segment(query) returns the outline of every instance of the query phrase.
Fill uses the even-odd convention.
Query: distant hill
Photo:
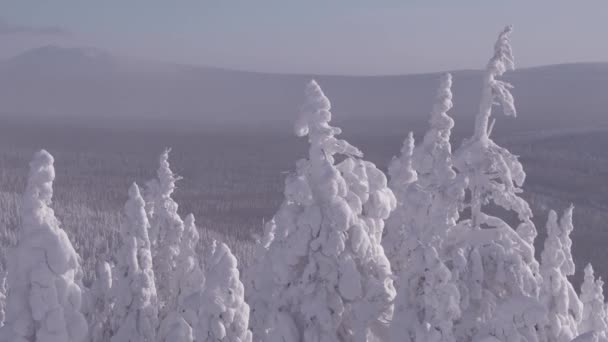
[[[237,123],[243,125],[287,124],[293,120],[303,99],[303,90],[306,82],[313,77],[318,80],[332,101],[336,120],[348,123],[361,123],[356,126],[363,130],[375,126],[378,133],[384,130],[405,131],[408,124],[424,122],[431,107],[439,74],[363,77],[311,75],[285,75],[235,71],[201,67],[142,62],[123,59],[93,48],[67,48],[47,46],[32,50],[0,63],[0,113],[34,118],[77,117],[81,119],[108,120],[117,119],[139,121],[143,119],[195,123],[203,125]],[[517,120],[504,120],[497,128],[501,130],[599,126],[608,124],[608,63],[557,65],[517,70],[505,77],[515,85],[514,93],[520,116]],[[476,111],[481,84],[480,71],[454,71],[455,107],[451,114],[457,119],[457,127],[465,127]]]

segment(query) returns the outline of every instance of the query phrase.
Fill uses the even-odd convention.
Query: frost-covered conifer
[[[456,226],[449,235],[447,248],[452,260],[452,273],[457,274],[461,298],[462,318],[456,328],[457,339],[463,340],[493,336],[503,341],[515,341],[522,338],[532,342],[537,339],[537,326],[544,315],[539,300],[540,279],[537,262],[534,257],[533,241],[537,234],[531,219],[532,212],[527,202],[519,196],[525,177],[522,165],[515,156],[490,139],[491,128],[489,122],[493,106],[498,103],[506,115],[516,116],[513,97],[509,91],[510,85],[498,79],[504,72],[514,68],[513,57],[509,39],[511,28],[507,27],[499,36],[493,54],[484,73],[482,96],[473,137],[465,141],[454,155],[454,165],[460,175],[468,178],[466,206],[470,209],[471,219]],[[519,222],[518,227],[512,227],[499,217],[488,214],[486,208],[493,206],[516,213]]]
[[[331,126],[330,102],[315,81],[311,81],[306,88],[307,101],[296,124],[296,135],[307,136],[310,144],[308,159],[297,161],[296,172],[287,178],[284,192],[285,199],[265,234],[272,234],[274,238],[265,237],[263,241],[268,241],[264,261],[270,266],[257,277],[271,279],[271,295],[251,301],[254,305],[270,310],[266,320],[269,335],[255,337],[269,341],[366,341],[371,333],[380,334],[392,314],[392,303],[395,293],[392,282],[390,266],[380,243],[385,219],[395,207],[395,195],[388,189],[386,176],[371,163],[360,159],[361,152],[345,141],[334,137],[342,131]],[[345,160],[336,166],[335,155],[343,155]]]
[[[417,183],[417,174],[412,165],[412,160],[415,144],[412,131],[410,132],[405,140],[399,157],[393,157],[388,168],[388,172],[390,179],[388,184],[396,197],[397,201],[397,205],[395,210],[386,221],[386,228],[383,233],[382,243],[386,255],[390,262],[392,271],[398,278],[408,266],[408,256],[411,250],[415,248],[418,243],[417,238],[413,236],[411,230],[415,228],[419,223],[420,213],[424,205],[420,200],[423,194]],[[395,288],[399,286],[397,281]]]
[[[239,277],[239,272],[237,268],[237,261],[226,244],[213,241],[205,257],[205,286],[204,291],[191,295],[184,304],[188,313],[188,319],[193,328],[195,341],[224,341],[251,342],[252,334],[248,327],[249,321],[249,307],[244,298],[244,287]]]
[[[578,320],[580,316],[580,304],[577,296],[571,284],[568,280],[563,266],[567,259],[562,239],[564,238],[557,216],[556,211],[550,211],[547,223],[547,236],[541,256],[541,266],[540,270],[543,281],[540,295],[543,305],[547,311],[547,320],[543,326],[541,335],[545,341],[565,342],[571,340],[578,335]]]
[[[603,288],[603,281],[600,279],[595,280],[594,272],[591,264],[588,264],[584,271],[584,281],[581,287],[581,294],[580,298],[583,306],[583,312],[581,321],[578,329],[579,333],[585,333],[590,331],[594,331],[604,339],[607,337],[608,331],[607,318],[604,301]]]
[[[0,275],[0,327],[4,325],[6,312],[6,295],[8,288],[7,290],[6,277],[6,272],[2,272]]]
[[[451,272],[442,261],[443,256],[439,252],[451,228],[455,226],[458,219],[458,202],[464,195],[464,181],[456,176],[451,161],[450,131],[453,126],[453,120],[445,113],[452,107],[451,76],[447,74],[442,76],[436,102],[431,113],[430,130],[426,133],[422,144],[414,148],[413,139],[410,133],[399,158],[394,158],[389,167],[390,185],[398,200],[398,205],[396,210],[387,221],[387,233],[383,241],[392,266],[396,264],[397,286],[398,293],[391,332],[391,341],[455,341],[452,324],[460,315],[460,298],[459,291],[452,278]]]
[[[202,291],[205,283],[205,276],[202,267],[199,262],[199,258],[195,250],[199,240],[199,234],[196,227],[194,215],[189,214],[184,221],[184,232],[181,243],[180,250],[177,260],[177,282],[178,310],[183,309],[192,295]]]
[[[274,239],[274,233],[276,229],[276,221],[273,219],[265,223],[263,235],[254,237],[256,242],[254,249],[253,261],[245,271],[244,278],[245,292],[246,300],[250,307],[250,315],[249,326],[252,331],[254,340],[259,341],[265,334],[265,330],[269,325],[266,321],[270,316],[272,300],[273,284],[273,278],[265,275],[272,275],[271,264],[266,261],[265,257],[271,244]]]
[[[96,278],[90,291],[89,294],[91,300],[90,307],[89,327],[91,342],[106,342],[110,340],[111,334],[111,324],[110,320],[112,313],[112,307],[113,301],[111,292],[112,286],[112,270],[110,264],[106,262],[99,262],[96,267]]]
[[[161,320],[169,313],[177,310],[178,288],[178,271],[177,260],[180,253],[181,238],[184,231],[184,223],[178,213],[178,206],[171,196],[175,189],[175,184],[180,178],[172,172],[168,160],[170,149],[166,149],[160,156],[160,164],[157,174],[157,179],[150,181],[148,187],[151,193],[157,195],[151,199],[153,208],[150,219],[150,232],[153,249],[153,261],[160,307],[159,316]]]
[[[113,284],[113,295],[115,299],[112,321],[113,333],[112,342],[147,342],[156,341],[156,331],[158,327],[158,303],[148,235],[149,225],[144,206],[144,201],[137,186],[134,182],[129,190],[129,198],[125,206],[126,222],[121,229],[122,245],[116,257],[117,262],[116,275]]]
[[[82,289],[75,279],[80,270],[79,258],[50,206],[53,192],[52,186],[55,176],[54,159],[47,151],[42,150],[35,154],[30,164],[29,176],[21,208],[21,223],[17,246],[8,252],[8,285],[9,291],[7,300],[6,321],[0,332],[0,341],[13,342],[55,341],[59,342],[84,341],[87,336],[87,324],[81,311]]]

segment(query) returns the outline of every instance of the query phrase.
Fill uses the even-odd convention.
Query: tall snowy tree
[[[160,307],[159,316],[161,320],[170,312],[174,312],[177,308],[178,288],[177,280],[179,280],[177,260],[180,253],[181,240],[184,230],[184,223],[178,213],[178,206],[171,196],[175,189],[176,183],[180,178],[172,172],[168,160],[170,149],[166,149],[160,156],[160,164],[157,174],[157,178],[148,183],[148,188],[154,196],[150,199],[153,209],[150,215],[150,231],[153,255],[154,274],[155,274]]]
[[[144,201],[137,186],[134,182],[129,189],[129,198],[125,206],[126,222],[121,228],[122,245],[116,256],[117,264],[113,290],[115,301],[113,312],[113,331],[112,342],[149,342],[156,341],[156,333],[158,326],[158,302],[148,232],[150,227],[144,206]]]
[[[268,335],[255,338],[274,341],[366,341],[371,334],[380,334],[392,315],[392,301],[395,295],[389,263],[380,244],[385,219],[395,207],[395,195],[388,189],[386,176],[371,163],[360,159],[361,152],[347,142],[334,137],[342,131],[330,125],[331,115],[329,101],[315,81],[311,81],[306,88],[307,101],[296,124],[296,135],[309,137],[309,159],[297,161],[296,172],[288,177],[284,191],[285,199],[273,220],[275,227],[266,231],[274,235],[274,239],[263,239],[270,241],[264,257],[270,273],[261,273],[257,276],[272,279],[272,291],[268,298],[259,298],[251,302],[269,308]],[[335,165],[336,154],[346,159]]]
[[[453,121],[446,113],[452,107],[451,74],[442,75],[435,105],[431,113],[430,128],[420,146],[414,148],[411,132],[399,158],[394,158],[389,166],[390,186],[397,195],[398,206],[387,222],[387,233],[383,242],[391,261],[391,265],[397,265],[398,278],[397,285],[398,292],[391,333],[391,341],[456,341],[453,332],[453,322],[460,317],[460,294],[449,269],[445,265],[439,252],[443,243],[452,227],[456,225],[458,218],[458,205],[464,194],[464,179],[457,178],[451,163],[450,131],[453,126]],[[412,171],[414,166],[418,172]]]
[[[195,223],[194,215],[189,214],[184,221],[184,231],[176,264],[177,268],[175,285],[177,290],[176,294],[178,303],[175,311],[170,313],[161,326],[161,330],[166,331],[161,334],[169,341],[171,336],[175,336],[170,342],[187,341],[192,338],[194,341],[205,340],[196,335],[195,326],[198,321],[198,311],[201,304],[201,294],[204,290],[205,281],[205,277],[195,250],[199,240],[199,235]]]
[[[389,217],[386,222],[386,228],[383,232],[382,244],[386,255],[390,262],[392,271],[398,278],[408,266],[409,260],[409,254],[418,244],[417,238],[410,234],[412,229],[420,224],[418,221],[420,217],[417,213],[421,212],[424,205],[420,200],[422,192],[417,183],[418,178],[417,173],[413,168],[412,162],[415,142],[411,131],[402,145],[400,157],[394,157],[389,164],[388,170],[389,178],[389,186],[396,197],[397,203],[396,209]],[[398,290],[399,282],[396,282],[395,286]]]
[[[90,306],[89,326],[90,328],[91,342],[106,342],[110,340],[111,334],[111,324],[110,320],[112,312],[113,301],[111,292],[112,286],[112,270],[110,264],[106,262],[99,262],[96,268],[96,278],[89,292],[89,297],[91,301]]]
[[[603,292],[603,281],[600,279],[595,280],[594,271],[590,263],[588,264],[584,271],[584,281],[581,287],[581,294],[580,298],[583,306],[582,319],[578,327],[579,333],[585,333],[590,331],[594,331],[604,339],[607,339],[608,329],[608,323]]]
[[[256,242],[254,249],[253,261],[246,270],[244,278],[246,301],[251,307],[249,325],[252,331],[254,340],[259,342],[266,334],[266,330],[270,324],[267,321],[271,315],[272,298],[274,279],[268,276],[272,274],[272,265],[266,261],[266,256],[271,244],[274,240],[276,228],[276,221],[273,219],[265,223],[262,237],[255,237]],[[292,177],[288,177],[285,185],[289,184]]]
[[[196,252],[196,247],[199,241],[199,234],[195,223],[195,219],[193,215],[189,213],[184,222],[184,232],[181,243],[180,250],[177,261],[177,281],[178,311],[187,306],[189,299],[193,294],[197,294],[203,291],[205,282],[205,274],[199,262],[199,257]]]
[[[578,322],[580,318],[581,305],[572,285],[567,278],[565,263],[572,260],[569,248],[566,250],[564,242],[566,238],[562,225],[559,224],[556,212],[551,210],[548,217],[547,226],[547,236],[541,256],[541,267],[542,285],[540,297],[547,312],[547,320],[542,331],[544,341],[566,342],[571,340],[578,335]],[[571,214],[571,210],[567,210],[564,216]],[[562,224],[568,221],[562,219]]]
[[[0,275],[0,326],[1,328],[4,324],[6,315],[6,301],[7,285],[6,272],[2,272]]]
[[[513,57],[509,39],[511,27],[506,27],[500,34],[495,45],[494,53],[485,70],[479,112],[475,120],[474,135],[463,144],[454,154],[454,164],[459,174],[468,179],[466,204],[470,211],[471,219],[453,228],[447,243],[452,255],[452,274],[457,274],[461,296],[462,318],[456,328],[457,339],[483,338],[490,335],[503,341],[517,341],[521,339],[537,341],[537,326],[544,315],[539,300],[540,277],[537,262],[534,257],[533,241],[537,234],[531,219],[533,213],[526,201],[519,196],[525,177],[522,165],[517,158],[506,149],[499,146],[490,138],[492,127],[489,123],[493,106],[498,104],[506,115],[515,116],[516,112],[513,97],[510,92],[511,85],[497,78],[505,72],[514,68]],[[490,206],[515,213],[519,222],[514,229],[501,218],[487,213]]]
[[[237,261],[226,244],[213,241],[205,256],[205,286],[204,291],[191,294],[184,304],[189,315],[188,319],[193,328],[195,341],[226,341],[251,342],[252,334],[248,327],[249,321],[249,305],[245,302],[244,287],[239,277],[239,272],[237,268]]]
[[[35,154],[30,164],[29,175],[21,209],[21,222],[17,244],[8,254],[8,292],[6,319],[5,325],[0,329],[0,341],[13,342],[61,342],[84,341],[87,337],[87,324],[81,310],[82,290],[76,279],[80,271],[79,258],[65,232],[60,227],[60,223],[50,207],[53,193],[53,182],[55,178],[54,159],[47,151],[41,150]]]

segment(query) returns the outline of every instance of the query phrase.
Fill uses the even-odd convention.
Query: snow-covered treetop
[[[200,238],[199,234],[196,227],[194,214],[190,213],[186,217],[184,221],[184,233],[182,237],[182,246],[181,250],[188,249],[186,250],[194,252]]]
[[[572,241],[570,235],[573,230],[573,214],[574,206],[571,204],[564,212],[560,220],[559,225],[560,231],[559,235],[561,239],[565,261],[562,265],[562,270],[565,274],[569,276],[574,275],[575,271],[575,266],[571,250],[572,250]]]
[[[444,182],[455,177],[455,173],[451,164],[451,148],[450,141],[451,130],[454,126],[454,120],[446,114],[453,107],[451,85],[452,87],[452,78],[451,74],[447,73],[442,75],[437,93],[436,100],[431,112],[430,124],[430,128],[425,135],[422,143],[418,146],[414,152],[415,168],[419,174],[429,174],[431,182],[436,183]]]
[[[334,137],[341,133],[341,129],[330,125],[331,117],[331,103],[315,80],[311,80],[306,89],[306,102],[302,107],[300,116],[296,122],[295,127],[295,134],[300,137],[307,136],[311,145],[310,150],[310,156],[313,163],[319,158],[322,152],[329,161],[333,163],[332,157],[335,153],[339,153],[361,157],[363,152],[343,140]]]
[[[157,175],[159,183],[160,188],[159,188],[161,196],[168,197],[174,192],[176,182],[182,178],[175,175],[170,168],[170,165],[168,160],[171,149],[167,148],[160,156],[159,161],[159,167],[157,171]]]
[[[410,132],[405,140],[401,149],[401,153],[399,157],[394,157],[389,164],[388,171],[390,178],[389,184],[392,190],[402,189],[406,186],[414,182],[418,179],[417,172],[413,169],[412,162],[415,140],[414,142],[413,132]]]
[[[44,205],[47,206],[51,204],[53,193],[53,182],[55,177],[54,160],[53,156],[45,150],[41,150],[36,153],[30,163],[30,167],[28,180],[25,193],[23,207],[30,210]]]
[[[488,138],[491,130],[489,126],[489,120],[492,110],[492,106],[496,103],[500,104],[505,115],[510,116],[516,116],[516,111],[513,97],[509,90],[512,86],[509,83],[495,79],[508,70],[514,70],[514,59],[509,39],[510,34],[512,30],[512,26],[507,26],[500,34],[495,44],[494,51],[494,55],[489,61],[485,71],[483,96],[475,124],[475,137],[479,139],[484,140]]]
[[[145,247],[149,248],[148,228],[149,224],[147,218],[144,207],[145,204],[141,195],[139,188],[135,182],[130,187],[128,192],[129,198],[125,205],[125,211],[129,224],[130,222],[129,229],[123,229],[123,233],[125,236],[134,236],[139,239],[141,239],[143,243],[147,245]]]

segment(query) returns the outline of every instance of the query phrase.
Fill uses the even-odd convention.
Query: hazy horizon
[[[532,3],[521,0],[504,3],[490,3],[468,0],[455,3],[443,2],[432,4],[419,1],[373,3],[336,1],[331,3],[316,1],[293,4],[272,1],[266,6],[244,2],[185,2],[178,6],[157,1],[121,3],[112,1],[96,4],[86,4],[70,0],[62,0],[51,3],[39,3],[7,0],[0,3],[0,60],[33,48],[50,44],[68,47],[88,46],[108,51],[114,55],[144,60],[259,72],[344,75],[396,75],[483,68],[489,54],[487,48],[504,24],[512,24],[518,39],[513,43],[519,68],[568,63],[608,61],[608,48],[601,44],[606,27],[603,15],[608,8],[608,3],[597,1],[586,2],[586,6],[567,1],[540,1]],[[576,17],[586,17],[575,25],[563,25]]]

